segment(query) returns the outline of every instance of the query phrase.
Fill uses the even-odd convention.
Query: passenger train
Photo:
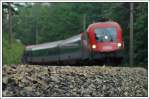
[[[98,64],[102,64],[113,63],[118,64],[121,62],[122,58],[119,53],[124,49],[124,43],[122,35],[122,30],[120,26],[117,22],[113,21],[104,21],[100,22],[95,22],[89,25],[85,32],[79,34],[66,39],[52,42],[34,45],[30,45],[26,47],[22,60],[24,63],[31,64],[61,64],[59,65],[67,64],[65,65],[77,64],[81,65],[82,64],[89,64],[93,63]]]

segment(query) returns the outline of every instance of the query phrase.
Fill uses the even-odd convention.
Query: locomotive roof
[[[102,26],[107,25],[118,26],[116,27],[120,26],[117,22],[113,21],[108,21],[104,22],[97,22],[89,25],[87,30],[89,30],[89,28],[94,28],[98,26],[101,26],[104,25]]]
[[[30,45],[26,47],[26,50],[29,51],[39,50],[44,49],[52,48],[56,47],[60,45],[61,46],[65,44],[75,42],[79,40],[80,40],[80,34],[79,34],[77,35],[76,35],[67,39],[63,40],[56,41],[52,42],[45,43],[34,45]]]

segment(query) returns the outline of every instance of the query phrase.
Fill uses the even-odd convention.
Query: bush
[[[3,37],[2,44],[3,42],[2,49],[2,54],[3,52],[2,56],[3,60],[3,64],[17,64],[21,63],[21,59],[24,49],[24,47],[22,43],[20,42],[15,41],[17,40],[13,40],[13,43],[11,48],[10,48],[8,43],[8,39],[6,35],[4,35]]]

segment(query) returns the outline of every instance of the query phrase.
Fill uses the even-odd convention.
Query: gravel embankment
[[[90,66],[92,67],[86,66],[79,67],[64,66],[58,67],[60,66],[48,66],[42,67],[44,66],[28,65],[19,65],[15,66],[15,65],[8,66],[4,65],[2,69],[2,74],[3,78],[2,82],[3,88],[2,86],[3,91],[2,93],[3,97],[14,96],[21,96],[19,97],[28,96],[37,96],[35,97],[42,96],[56,97],[58,96],[62,97],[67,96],[65,97],[72,96],[95,96],[99,97],[108,96],[114,97],[115,96],[143,96],[147,97],[148,95],[148,73],[146,69],[138,67],[130,68],[132,67],[112,67],[108,66],[104,67],[98,66]]]

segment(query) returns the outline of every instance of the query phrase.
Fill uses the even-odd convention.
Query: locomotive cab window
[[[111,42],[116,41],[116,35],[117,37],[116,29],[113,27],[109,28],[96,28],[94,32],[95,32],[95,37],[97,42]]]

